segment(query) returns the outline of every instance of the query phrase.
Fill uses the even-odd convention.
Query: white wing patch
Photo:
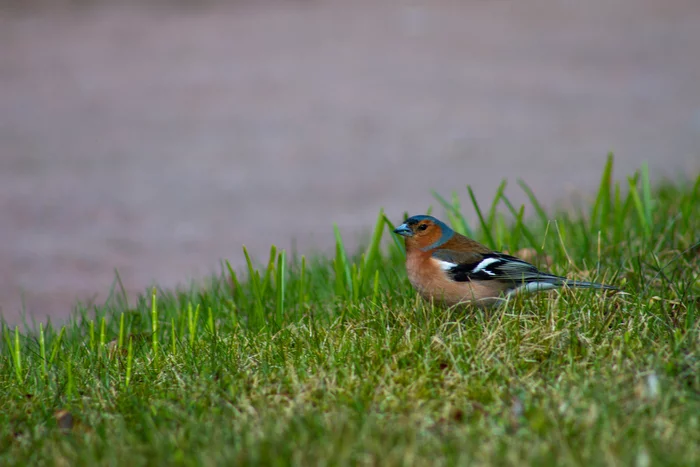
[[[500,262],[503,260],[496,258],[487,258],[483,260],[473,269],[472,273],[477,273],[481,271],[482,271],[492,276],[496,276],[494,275],[496,274],[489,270],[485,269],[486,268],[490,265],[494,263]]]
[[[431,258],[432,261],[438,265],[438,267],[444,271],[448,271],[457,266],[457,264],[446,261],[440,260],[435,258]]]
[[[545,290],[551,289],[558,288],[558,286],[554,284],[547,282],[531,282],[510,290],[506,295],[510,296],[523,293],[528,293]]]

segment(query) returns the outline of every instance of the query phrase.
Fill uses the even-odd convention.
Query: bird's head
[[[409,218],[395,229],[394,233],[405,237],[406,244],[407,248],[416,247],[426,251],[439,247],[451,239],[454,234],[453,230],[441,221],[431,216],[422,215],[418,215]]]

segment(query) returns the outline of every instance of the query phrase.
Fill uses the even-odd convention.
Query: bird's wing
[[[519,284],[544,281],[554,284],[560,284],[564,278],[541,272],[531,264],[512,256],[494,252],[488,253],[463,252],[444,249],[438,249],[431,254],[435,260],[440,262],[440,266],[454,281],[463,282],[474,280],[497,280],[514,284]]]

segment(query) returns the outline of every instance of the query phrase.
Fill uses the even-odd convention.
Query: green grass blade
[[[653,225],[653,215],[652,217],[653,207],[652,193],[648,166],[648,162],[643,162],[641,170],[641,189],[644,213],[645,222],[649,227],[650,232]]]
[[[158,332],[158,317],[157,294],[157,290],[153,286],[151,296],[151,313],[152,349],[154,361],[157,365],[158,357],[158,349],[159,345]]]
[[[62,340],[66,332],[65,326],[62,326],[58,336],[54,342],[52,348],[51,356],[49,360],[49,365],[53,365],[55,361],[59,351]]]
[[[529,246],[539,252],[541,253],[542,247],[535,239],[535,237],[531,230],[527,227],[523,221],[523,218],[525,210],[525,206],[523,204],[517,212],[513,205],[504,193],[501,198],[508,210],[515,219],[516,217],[516,229],[524,235],[528,242]],[[511,247],[516,248],[517,244]]]
[[[527,196],[541,222],[544,227],[549,223],[549,219],[545,211],[539,202],[537,198],[531,188],[520,178],[518,181],[519,186],[523,189]]]
[[[366,270],[376,267],[376,263],[379,259],[381,255],[380,249],[384,231],[385,223],[385,217],[384,210],[380,209],[379,213],[375,222],[369,245],[365,253],[365,257],[364,266]]]
[[[336,244],[335,271],[336,275],[336,294],[341,297],[349,298],[353,296],[351,269],[345,250],[342,238],[338,226],[334,223],[334,233]]]
[[[375,304],[379,293],[379,285],[380,283],[379,278],[380,280],[379,269],[375,270],[373,286],[372,301]]]
[[[490,226],[488,226],[485,220],[481,210],[479,206],[474,193],[471,186],[467,186],[467,189],[474,208],[478,216],[483,233],[486,239],[486,243],[490,248],[494,249],[496,248],[496,244],[493,238]]]
[[[101,318],[100,329],[100,349],[104,349],[104,348],[106,344],[106,319],[104,316]]]
[[[213,314],[213,311],[211,307],[208,307],[208,312],[207,325],[208,331],[210,335],[215,336],[216,334],[216,326]]]
[[[123,348],[125,333],[125,315],[122,311],[120,314],[119,328],[118,339],[117,344],[118,342],[118,348],[121,349]]]
[[[303,254],[301,257],[301,263],[299,276],[298,287],[298,301],[299,307],[303,309],[306,302],[306,259]]]
[[[489,210],[488,219],[488,225],[492,228],[495,224],[496,218],[497,208],[500,203],[504,193],[507,183],[506,179],[503,179],[500,184],[493,199]]]
[[[174,316],[171,319],[171,353],[172,355],[176,355],[176,351],[177,351],[176,347],[177,337],[177,329]]]
[[[133,337],[130,336],[128,341],[127,358],[126,366],[125,385],[127,389],[130,385],[131,377],[132,373],[133,359]]]
[[[232,291],[231,295],[234,301],[235,305],[239,308],[248,309],[248,301],[245,293],[243,293],[244,289],[238,279],[237,275],[233,269],[229,261],[227,259],[225,262],[230,278]]]
[[[66,386],[65,391],[69,400],[73,397],[74,389],[75,386],[73,372],[73,368],[72,364],[73,360],[71,358],[67,358],[63,361],[65,362],[66,382]]]
[[[197,330],[198,326],[198,322],[200,310],[200,304],[197,304],[193,314],[192,303],[190,302],[187,309],[188,311],[188,324],[189,338],[190,348],[194,347],[195,340],[198,335]]]
[[[360,297],[361,286],[362,280],[362,265],[364,262],[363,260],[358,267],[358,263],[352,263],[350,272],[351,276],[352,287],[351,288],[352,292],[352,296],[353,302],[357,302]]]
[[[625,218],[623,208],[623,204],[620,183],[615,181],[614,195],[614,199],[612,211],[614,214],[615,219],[613,223],[613,239],[612,241],[613,245],[619,245],[622,240],[622,236],[625,224]]]
[[[690,192],[689,199],[687,203],[681,203],[681,209],[683,220],[683,227],[686,231],[691,224],[692,218],[695,214],[693,214],[697,212],[697,208],[700,204],[700,175],[698,175],[692,188]]]
[[[243,246],[244,257],[245,257],[248,273],[250,287],[253,295],[253,313],[251,317],[252,324],[253,324],[257,327],[262,327],[265,323],[264,311],[263,294],[262,286],[260,276],[258,272],[254,267],[251,259],[246,247]]]
[[[647,240],[651,235],[652,228],[650,220],[647,216],[647,211],[641,198],[637,186],[637,181],[631,177],[628,178],[629,188],[629,195],[631,198],[637,213],[638,219]]]
[[[269,289],[272,278],[274,274],[275,267],[275,263],[277,258],[277,249],[275,245],[271,245],[270,252],[268,261],[263,278],[262,284],[260,288],[260,296],[261,300],[265,299],[267,294],[267,290]]]
[[[611,199],[611,191],[613,184],[612,176],[614,160],[614,156],[611,151],[607,157],[600,183],[596,199],[592,209],[591,222],[593,232],[606,226],[609,218],[609,214],[612,206]]]
[[[18,327],[15,327],[14,341],[13,356],[13,361],[15,370],[15,374],[18,384],[22,384],[22,362],[21,355],[20,338],[19,331]]]
[[[465,234],[464,226],[468,224],[467,223],[462,213],[460,198],[457,191],[453,191],[451,198],[451,205],[452,209],[446,211],[448,218],[449,222],[452,227],[456,231],[460,233]]]
[[[89,346],[90,350],[94,352],[95,348],[95,340],[94,321],[90,320],[88,324],[89,334]]]
[[[392,239],[395,250],[401,256],[405,259],[405,250],[404,243],[401,237],[393,232],[396,228],[389,218],[384,215],[384,220],[385,224],[389,230],[391,240]]]
[[[45,335],[44,330],[43,323],[39,323],[39,334],[40,354],[42,371],[42,375],[45,380],[48,376],[47,363],[46,355],[45,340]]]
[[[433,190],[432,189],[431,193],[445,210],[451,223],[452,228],[456,231],[465,235],[471,238],[474,238],[474,233],[470,228],[464,217],[459,210],[456,210],[454,205],[445,200],[440,194]]]
[[[276,275],[276,311],[277,325],[281,327],[283,325],[285,310],[285,286],[286,274],[285,255],[285,251],[281,250],[278,256]]]

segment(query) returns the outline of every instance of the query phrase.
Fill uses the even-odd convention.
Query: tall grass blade
[[[20,342],[19,331],[18,327],[15,327],[14,341],[13,356],[13,360],[15,371],[15,373],[18,384],[22,384],[22,368],[21,351]]]
[[[336,243],[335,271],[336,277],[336,294],[341,297],[349,298],[353,297],[351,269],[345,250],[342,238],[338,226],[334,223],[334,232]]]
[[[518,248],[520,244],[520,238],[523,234],[523,221],[525,206],[521,205],[520,209],[515,217],[516,219],[516,224],[512,231],[510,238],[510,248],[514,249]]]
[[[460,210],[456,209],[454,205],[445,200],[440,194],[433,190],[432,189],[431,193],[445,210],[452,227],[456,231],[465,235],[471,238],[474,238],[474,233],[470,228]]]
[[[507,183],[506,179],[503,179],[500,184],[492,201],[488,216],[488,224],[491,228],[495,223],[498,204],[499,204],[504,193]]]
[[[286,278],[285,251],[281,250],[278,256],[276,275],[276,317],[278,326],[282,326],[284,318],[285,306],[285,282]]]
[[[298,285],[298,303],[301,309],[304,307],[306,300],[306,294],[305,290],[306,284],[305,285],[306,277],[306,259],[304,255],[301,255],[301,262],[299,278]]]
[[[379,280],[380,276],[379,273],[379,269],[375,270],[373,286],[372,301],[375,304],[379,293],[379,286],[380,282]]]
[[[596,199],[592,209],[591,222],[594,231],[605,228],[608,222],[609,216],[612,206],[612,201],[611,192],[613,184],[612,176],[614,160],[614,156],[611,151],[607,157],[606,163],[602,174]]]
[[[56,358],[58,354],[62,340],[65,334],[65,326],[62,326],[58,336],[54,342],[53,342],[51,355],[49,361],[49,365],[52,365]]]
[[[643,162],[641,169],[641,183],[642,199],[644,211],[645,222],[650,227],[650,232],[653,225],[653,208],[652,191],[649,173],[648,162]]]
[[[42,367],[42,375],[45,380],[48,376],[47,365],[45,343],[45,335],[44,330],[43,323],[39,323],[39,336],[40,352],[40,356],[42,364],[41,369]]]
[[[119,328],[118,341],[117,341],[119,350],[120,349],[124,348],[123,347],[125,332],[125,314],[122,312],[120,315],[119,324]]]
[[[94,325],[94,321],[90,320],[88,324],[89,332],[89,346],[90,350],[94,352],[95,348],[95,338]]]
[[[366,251],[365,260],[365,265],[368,266],[373,265],[380,255],[380,248],[384,230],[384,221],[385,217],[384,210],[380,209],[379,213],[375,222],[369,246]]]
[[[697,212],[697,208],[700,204],[700,175],[698,175],[689,196],[688,202],[681,204],[681,209],[683,220],[683,225],[684,229],[688,229],[691,224],[692,217],[694,212]]]
[[[212,307],[208,307],[208,317],[207,322],[208,330],[209,334],[213,336],[216,334],[216,330],[215,321],[214,319]]]
[[[133,337],[129,336],[128,346],[127,353],[126,370],[125,381],[125,387],[128,388],[130,384],[132,372],[133,358]]]
[[[363,257],[363,261],[360,262],[359,265],[356,263],[352,263],[351,266],[352,293],[352,298],[353,302],[357,302],[359,299],[361,290],[362,278],[362,272],[364,261],[364,254]]]
[[[612,245],[619,245],[622,239],[622,235],[625,222],[625,217],[623,217],[623,204],[621,190],[619,182],[615,182],[614,194],[614,198],[612,210],[615,218],[613,224],[613,228],[614,226]]]
[[[243,250],[248,270],[249,283],[253,294],[253,314],[250,321],[256,326],[259,327],[263,326],[265,321],[263,304],[262,287],[261,280],[258,272],[254,267],[251,259],[246,247],[243,245]]]
[[[525,206],[522,204],[520,210],[516,211],[516,210],[511,202],[504,193],[501,198],[510,213],[516,218],[518,231],[522,233],[527,240],[530,247],[533,248],[539,252],[542,250],[542,246],[535,239],[535,237],[528,227],[524,223],[523,221]],[[514,248],[518,246],[517,244],[511,246]]]
[[[265,298],[273,276],[274,276],[275,265],[277,257],[277,249],[275,245],[272,245],[270,249],[270,253],[264,277],[262,284],[260,288],[260,292],[261,300]]]
[[[647,217],[646,208],[639,194],[639,191],[637,185],[637,180],[630,177],[628,178],[629,188],[629,195],[631,198],[637,213],[639,223],[643,229],[644,235],[647,240],[651,235],[652,227],[650,221]]]
[[[69,399],[72,398],[74,390],[74,381],[72,369],[72,358],[67,358],[63,361],[65,361],[65,368],[67,381],[66,384],[66,394]]]
[[[151,297],[151,320],[152,342],[152,350],[154,357],[154,362],[157,362],[158,358],[158,347],[159,343],[158,336],[158,319],[157,296],[157,292],[155,287],[153,287]]]
[[[405,259],[405,249],[404,244],[400,236],[399,236],[393,232],[396,228],[389,218],[385,214],[384,218],[384,222],[389,230],[391,240],[392,239],[395,250],[401,256]]]
[[[485,219],[479,206],[472,188],[468,184],[467,189],[471,200],[480,222],[481,228],[482,226],[483,233],[486,238],[486,242],[490,248],[494,249],[497,248],[491,232],[490,226],[487,225]]]
[[[461,207],[461,203],[459,195],[457,191],[453,191],[451,198],[451,205],[452,209],[446,211],[450,223],[454,229],[460,233],[464,234],[464,227],[467,223],[463,215]]]
[[[193,307],[190,301],[187,308],[188,330],[190,349],[194,347],[194,342],[197,336],[198,319],[199,317],[200,305],[198,303],[193,313]]]
[[[102,348],[103,350],[106,344],[106,320],[104,316],[103,316],[101,320],[100,327],[100,341],[99,341],[101,350]]]
[[[523,189],[536,212],[543,226],[546,226],[549,221],[548,217],[545,211],[539,202],[531,188],[521,179],[518,179],[519,186]]]
[[[231,283],[232,292],[231,295],[234,301],[234,303],[238,308],[242,308],[244,309],[248,307],[248,303],[247,298],[239,281],[236,274],[228,260],[225,261],[227,270],[228,270]]]
[[[172,355],[176,355],[177,329],[174,316],[171,319],[171,351]]]

